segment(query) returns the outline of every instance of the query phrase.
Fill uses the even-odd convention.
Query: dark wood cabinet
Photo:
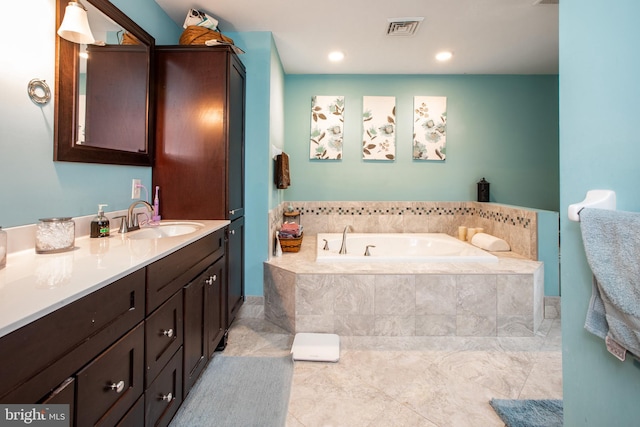
[[[69,425],[74,427],[75,397],[75,378],[71,377],[66,380],[46,398],[40,403],[45,404],[64,404],[69,405]]]
[[[146,319],[145,324],[145,344],[146,376],[145,383],[148,387],[183,343],[183,307],[182,292],[177,292]]]
[[[207,349],[212,317],[221,312],[222,300],[211,296],[209,288],[219,277],[224,277],[225,241],[225,229],[221,229],[147,266],[147,293],[149,300],[147,311],[153,310],[146,319],[146,357],[147,365],[145,399],[145,426],[160,426],[168,424],[191,387],[197,380],[209,360]],[[220,324],[214,333],[219,333]],[[224,267],[219,271],[219,264]]]
[[[207,289],[206,308],[207,318],[207,350],[209,358],[213,357],[214,351],[218,348],[219,344],[223,337],[226,329],[224,307],[224,286],[227,282],[226,275],[226,258],[222,258],[210,267],[207,271],[208,276],[205,281]]]
[[[144,367],[144,328],[142,322],[79,372],[76,377],[77,386],[77,413],[76,418],[78,426],[102,425],[107,426],[115,425],[128,411],[141,395],[143,390]]]
[[[207,288],[203,277],[201,276],[184,287],[184,344],[183,367],[183,395],[186,396],[193,385],[197,380],[204,369],[208,360],[206,335],[207,327],[207,316],[205,302],[207,298]]]
[[[45,403],[70,405],[71,426],[167,426],[182,403],[183,397],[197,380],[224,334],[226,315],[226,269],[227,227],[215,231],[147,266],[0,338],[0,364],[4,367],[0,384],[0,403]]]
[[[244,249],[244,217],[231,222],[227,229],[227,280],[228,284],[227,289],[227,300],[226,325],[227,329],[231,325],[244,301]]]
[[[157,72],[157,101],[155,165],[153,169],[153,186],[159,186],[162,197],[161,216],[168,219],[227,219],[231,221],[227,238],[227,281],[223,288],[225,305],[224,312],[225,329],[229,327],[244,300],[244,197],[245,175],[244,155],[245,89],[245,67],[229,46],[212,47],[200,46],[158,46],[156,50]]]
[[[147,315],[182,288],[211,264],[211,257],[221,257],[225,251],[224,230],[219,230],[162,259],[155,262],[147,267]]]
[[[245,70],[242,63],[229,47],[183,46],[158,46],[156,52],[157,70],[157,100],[155,164],[153,170],[153,186],[159,186],[162,197],[161,216],[167,219],[227,219],[232,220],[244,216],[244,128]]]
[[[184,380],[183,384],[184,390],[184,396],[186,396],[199,377],[224,334],[224,324],[222,292],[225,275],[225,259],[223,256],[184,288]]]
[[[145,407],[145,401],[144,396],[141,396],[122,419],[118,423],[115,427],[139,427],[144,425]],[[70,425],[72,426],[75,424],[71,423]]]
[[[6,369],[2,369],[2,381],[0,381],[0,403],[40,402],[50,394],[85,365],[144,319],[145,293],[145,279],[144,270],[139,270],[123,278],[5,336],[0,339],[0,361]]]
[[[179,408],[183,401],[183,389],[182,382],[183,378],[182,367],[182,359],[183,353],[181,347],[171,359],[163,370],[148,388],[145,393],[145,426],[150,427],[154,427],[167,426]]]

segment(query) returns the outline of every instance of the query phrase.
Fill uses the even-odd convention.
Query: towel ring
[[[28,94],[32,101],[37,104],[42,105],[47,104],[51,98],[51,92],[49,87],[45,80],[36,79],[32,79],[28,85]]]

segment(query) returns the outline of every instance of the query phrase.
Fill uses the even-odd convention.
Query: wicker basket
[[[303,238],[303,233],[301,233],[300,237],[296,238],[279,238],[281,247],[283,252],[297,252],[300,250]]]
[[[219,32],[200,26],[188,26],[183,32],[179,40],[179,45],[204,45],[207,40],[219,40],[230,44],[234,44],[233,40]]]
[[[138,45],[141,43],[134,36],[129,33],[125,32],[126,33],[123,33],[122,41],[122,45]]]

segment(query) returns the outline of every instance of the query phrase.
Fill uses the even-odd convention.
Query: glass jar
[[[74,249],[75,237],[75,222],[70,218],[45,218],[38,221],[36,232],[36,242],[35,251],[40,254],[62,252]]]
[[[3,231],[1,225],[0,228],[0,269],[4,267],[5,267],[6,263],[7,249],[7,235],[5,231],[4,230]]]

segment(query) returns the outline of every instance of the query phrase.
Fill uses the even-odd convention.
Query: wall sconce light
[[[66,7],[64,17],[57,34],[61,37],[69,41],[80,44],[93,44],[95,40],[89,26],[88,18],[86,9],[81,3],[74,1],[70,1]]]

